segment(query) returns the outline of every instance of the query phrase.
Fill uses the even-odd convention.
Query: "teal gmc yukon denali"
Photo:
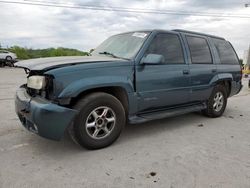
[[[145,30],[118,34],[110,37],[94,50],[90,56],[74,57],[63,57],[32,59],[18,62],[15,66],[24,68],[27,74],[27,83],[23,84],[16,92],[15,102],[16,112],[24,127],[30,131],[48,139],[60,140],[66,131],[82,146],[91,149],[103,148],[113,143],[119,136],[126,123],[139,123],[197,111],[201,111],[204,115],[214,118],[221,116],[226,108],[228,98],[239,93],[242,87],[241,79],[242,75],[238,57],[230,42],[221,37],[200,33],[182,30],[167,31],[163,30]]]

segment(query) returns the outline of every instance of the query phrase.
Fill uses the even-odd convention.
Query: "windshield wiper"
[[[99,52],[99,54],[109,55],[115,58],[119,58],[117,56],[112,53],[105,51],[103,52]]]
[[[125,58],[117,56],[112,53],[105,51],[103,52],[99,52],[99,54],[102,54],[112,56],[113,58],[117,58],[121,59],[130,60],[127,58]]]

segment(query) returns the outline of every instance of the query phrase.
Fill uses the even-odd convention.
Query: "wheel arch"
[[[216,85],[221,85],[225,87],[227,95],[227,97],[229,97],[231,93],[232,83],[232,79],[222,79],[218,80],[216,83],[215,81]]]
[[[88,95],[92,93],[101,92],[109,94],[115,97],[120,101],[123,106],[127,116],[128,112],[129,106],[129,100],[128,95],[126,89],[120,86],[106,86],[104,87],[100,87],[88,89],[81,92],[76,96],[72,98],[71,97],[70,106],[76,105],[75,104],[82,98],[83,98]]]
[[[224,74],[220,74],[213,78],[212,82],[211,80],[212,84],[210,84],[214,86],[213,87],[217,85],[222,85],[226,88],[227,96],[228,97],[230,96],[231,92],[233,78],[232,74],[226,73],[222,73]]]
[[[228,98],[230,96],[232,84],[232,80],[228,79],[223,79],[225,80],[218,80],[217,84],[224,86],[226,90],[227,96]]]
[[[11,55],[6,55],[5,60],[9,59],[7,58],[10,57],[12,61],[12,59],[13,59]]]

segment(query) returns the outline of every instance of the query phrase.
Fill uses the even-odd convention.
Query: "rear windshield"
[[[221,64],[239,64],[238,58],[232,46],[228,41],[220,39],[214,39],[216,38],[212,39],[215,46],[217,50],[220,60]]]

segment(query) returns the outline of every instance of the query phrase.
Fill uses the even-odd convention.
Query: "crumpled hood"
[[[19,67],[24,68],[30,70],[47,70],[56,68],[66,66],[77,64],[86,63],[103,62],[122,61],[126,61],[126,60],[115,58],[103,56],[67,56],[63,57],[57,57],[41,58],[26,60],[20,61],[16,63],[15,64],[16,67]]]

